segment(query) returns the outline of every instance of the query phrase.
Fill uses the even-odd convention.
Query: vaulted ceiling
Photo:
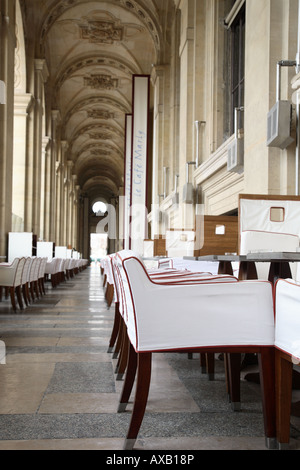
[[[174,0],[22,0],[26,20],[25,33],[28,41],[35,44],[35,58],[46,58],[49,74],[47,85],[47,104],[54,110],[59,110],[61,122],[61,138],[68,143],[67,158],[74,163],[73,170],[82,191],[92,199],[102,198],[108,201],[113,195],[117,195],[123,183],[125,114],[131,112],[132,98],[132,74],[151,74],[152,67],[165,61],[165,55],[168,44],[168,29],[174,6]]]

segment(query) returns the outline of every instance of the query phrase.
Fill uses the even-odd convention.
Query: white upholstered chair
[[[272,285],[268,282],[260,281],[226,282],[188,282],[182,285],[153,283],[141,261],[133,252],[124,251],[117,254],[116,260],[120,275],[121,287],[124,297],[123,315],[130,344],[128,364],[119,406],[119,412],[125,411],[132,389],[134,380],[137,372],[136,391],[131,420],[124,447],[126,449],[132,449],[136,441],[146,408],[151,376],[151,365],[152,353],[179,351],[218,352],[258,352],[260,358],[266,443],[271,446],[276,438],[275,420],[274,367],[274,311]]]
[[[20,309],[24,309],[21,292],[22,282],[22,275],[25,262],[25,258],[15,258],[11,264],[5,263],[0,265],[0,284],[1,288],[4,287],[9,290],[12,306],[15,312],[17,308],[15,297],[16,295]]]
[[[51,261],[47,262],[45,270],[45,274],[49,277],[50,276],[52,287],[56,287],[57,286],[59,281],[58,278],[58,274],[60,269],[61,259],[59,258],[53,258]]]
[[[117,376],[117,380],[121,380],[125,372],[127,364],[128,348],[128,339],[126,329],[126,323],[127,319],[125,315],[126,309],[126,303],[121,278],[122,276],[116,261],[117,254],[106,256],[103,264],[104,270],[107,274],[107,287],[111,281],[114,283],[115,306],[115,312],[114,325],[110,341],[108,352],[112,352],[115,344],[114,358],[119,357],[116,369]],[[211,273],[190,271],[187,269],[175,269],[171,267],[152,269],[148,270],[148,274],[153,283],[168,284],[179,284],[203,282],[236,282],[237,278],[227,275],[212,276]],[[210,377],[214,375],[213,361],[209,361],[209,355],[206,355],[205,362],[210,363],[209,371]],[[111,263],[111,269],[109,266]]]
[[[275,288],[275,314],[276,312],[275,331],[276,365],[276,394],[277,438],[279,449],[284,449],[289,447],[290,437],[290,426],[292,395],[292,387],[293,365],[300,365],[300,283],[289,279],[283,280],[281,279],[277,281]]]

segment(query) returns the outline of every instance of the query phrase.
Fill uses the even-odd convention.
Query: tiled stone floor
[[[6,346],[6,365],[0,365],[0,450],[121,450],[130,418],[130,405],[126,413],[118,414],[117,409],[122,382],[116,381],[115,372],[116,360],[106,351],[112,326],[114,308],[106,306],[99,267],[92,267],[54,289],[47,284],[47,294],[22,311],[13,314],[8,299],[0,302],[0,339]],[[242,411],[232,412],[226,396],[223,362],[217,359],[215,381],[209,382],[206,376],[201,374],[198,356],[188,359],[184,354],[155,355],[149,402],[135,449],[152,450],[264,450],[263,423],[259,386],[242,380]],[[292,418],[292,448],[300,449],[300,418]]]

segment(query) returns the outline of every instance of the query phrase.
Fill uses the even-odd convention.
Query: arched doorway
[[[103,257],[107,255],[108,249],[108,233],[105,229],[105,227],[100,231],[96,228],[95,233],[90,233],[90,256],[92,264],[97,264]],[[98,200],[92,204],[92,211],[96,220],[100,220],[104,218],[107,211],[107,204],[102,200]]]

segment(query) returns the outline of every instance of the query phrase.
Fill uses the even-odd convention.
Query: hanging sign
[[[142,256],[143,253],[144,240],[148,238],[147,205],[147,178],[148,156],[148,145],[149,105],[150,76],[140,75],[135,75],[133,78],[133,108],[132,131],[132,147],[131,170],[131,209],[130,232],[130,248]]]
[[[132,114],[127,114],[125,118],[125,161],[124,184],[124,249],[129,249],[130,247],[129,237],[130,233],[130,217],[131,195],[131,166],[132,144]]]

